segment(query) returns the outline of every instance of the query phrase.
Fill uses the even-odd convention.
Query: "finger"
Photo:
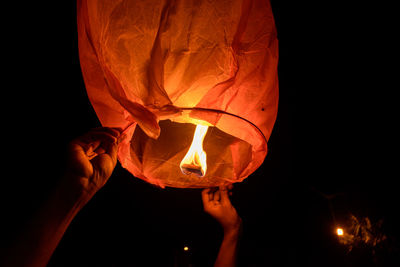
[[[205,204],[209,202],[209,194],[210,188],[205,188],[207,189],[202,190],[201,194],[202,198],[203,204]]]
[[[221,200],[222,203],[228,203],[230,202],[228,192],[228,188],[225,186],[220,186],[219,188]]]
[[[213,201],[217,199],[214,199],[217,197],[216,192],[218,189],[218,187],[212,187],[211,189],[210,187],[209,196],[209,201]]]
[[[99,154],[101,154],[106,153],[106,149],[103,147],[108,143],[100,143],[99,146],[98,146],[94,149],[94,153]]]
[[[217,189],[214,193],[214,198],[213,200],[217,202],[220,202],[221,198],[221,193],[219,189],[217,187]]]
[[[89,146],[89,147],[86,151],[85,153],[89,160],[90,160],[97,156],[97,153],[94,151],[92,146]],[[82,147],[81,149],[83,149]]]
[[[100,142],[99,141],[89,144],[78,141],[75,141],[70,143],[70,150],[85,156],[90,160],[97,156],[99,154],[105,153],[104,152],[104,148],[103,150],[100,146]]]
[[[70,142],[69,146],[72,152],[73,151],[79,151],[79,153],[81,153],[90,157],[94,155],[95,155],[95,151],[100,144],[100,142],[98,141],[90,143],[85,142],[81,140],[81,138],[77,139],[76,139]]]
[[[116,164],[118,151],[118,144],[115,142],[111,142],[105,141],[107,142],[102,141],[104,142],[99,143],[99,145],[95,148],[93,152],[94,152],[96,156],[99,155],[103,154],[105,153],[109,155],[113,162],[113,164]],[[92,156],[91,158],[93,158]]]
[[[69,149],[72,153],[73,152],[84,155],[89,151],[91,153],[93,153],[93,150],[91,150],[89,145],[82,143],[81,143],[77,141],[72,141],[69,145]]]
[[[231,196],[232,196],[233,192],[232,193],[233,188],[233,184],[228,184],[227,187],[228,191],[228,195]]]
[[[213,201],[214,197],[214,192],[211,188],[208,193],[208,201]]]
[[[88,132],[84,135],[74,140],[74,143],[82,147],[86,154],[90,161],[91,160],[99,155],[106,153],[109,154],[114,164],[116,164],[117,156],[117,138],[113,135],[117,135],[117,131],[110,128],[96,128]]]
[[[112,160],[114,165],[115,165],[117,161],[118,147],[117,143],[109,143],[105,145],[105,154],[106,152],[110,156]]]

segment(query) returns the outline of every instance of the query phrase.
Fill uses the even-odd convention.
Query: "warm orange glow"
[[[184,251],[188,251],[189,249],[190,248],[186,246],[182,249],[184,249]]]
[[[207,164],[206,159],[207,157],[205,152],[203,149],[203,141],[208,129],[208,126],[201,125],[197,125],[194,135],[192,143],[188,151],[182,160],[180,166],[182,173],[187,174],[193,173],[200,177],[204,176],[206,172],[207,168]]]
[[[212,1],[206,0],[184,1],[182,5],[173,1],[151,1],[151,8],[145,8],[150,1],[144,0],[131,1],[127,4],[121,4],[122,0],[87,0],[77,0],[76,5],[79,55],[80,65],[88,97],[102,126],[123,129],[118,144],[118,159],[122,167],[130,172],[133,178],[141,179],[158,187],[191,188],[203,188],[216,187],[224,183],[241,182],[262,166],[268,151],[268,143],[278,113],[279,93],[278,71],[279,49],[278,35],[270,0],[244,0]],[[186,164],[181,162],[189,148],[196,125],[208,125],[210,129],[204,142],[204,149],[207,154],[208,168],[203,163],[196,165],[196,156]],[[336,229],[332,228],[330,233],[335,234]]]
[[[337,235],[339,236],[343,236],[344,233],[342,228],[337,228]]]

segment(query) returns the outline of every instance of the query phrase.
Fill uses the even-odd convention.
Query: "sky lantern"
[[[243,181],[260,166],[267,154],[267,144],[277,115],[278,99],[278,41],[273,15],[269,1],[219,0],[164,1],[158,0],[78,0],[78,34],[80,63],[88,96],[102,125],[109,127],[118,127],[123,129],[118,155],[121,165],[136,177],[161,187],[202,188]]]

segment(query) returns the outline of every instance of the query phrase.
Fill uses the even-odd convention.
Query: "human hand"
[[[205,212],[209,214],[213,217],[220,223],[223,228],[225,234],[233,232],[238,232],[241,226],[242,221],[238,214],[236,210],[232,205],[229,198],[229,191],[227,191],[232,189],[232,185],[228,186],[221,186],[217,189],[207,188],[202,191],[202,199]]]
[[[93,129],[82,136],[77,138],[70,142],[68,149],[68,165],[66,181],[69,185],[71,185],[81,193],[87,193],[91,196],[99,190],[107,181],[111,175],[116,165],[117,159],[118,138],[120,134],[119,129],[102,127]]]

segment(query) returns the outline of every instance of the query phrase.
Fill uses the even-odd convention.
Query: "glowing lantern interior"
[[[204,176],[200,177],[198,172],[194,171],[189,171],[185,174],[181,169],[182,163],[190,151],[190,147],[194,138],[195,129],[199,127],[191,123],[179,123],[168,120],[164,120],[159,122],[161,129],[161,133],[158,139],[153,139],[149,137],[137,126],[131,141],[131,154],[133,162],[138,166],[142,166],[142,171],[146,177],[162,177],[162,186],[185,188],[189,187],[194,188],[201,188],[209,186],[217,186],[227,181],[234,182],[237,178],[237,174],[241,175],[246,169],[251,162],[252,148],[250,144],[233,136],[227,134],[215,127],[209,127],[206,135],[204,136],[203,147],[207,154],[207,171],[204,170]],[[244,155],[245,161],[235,159],[235,150],[241,150],[242,155]],[[203,125],[203,129],[208,127]],[[236,149],[232,151],[232,146]],[[168,158],[167,162],[164,158]]]

